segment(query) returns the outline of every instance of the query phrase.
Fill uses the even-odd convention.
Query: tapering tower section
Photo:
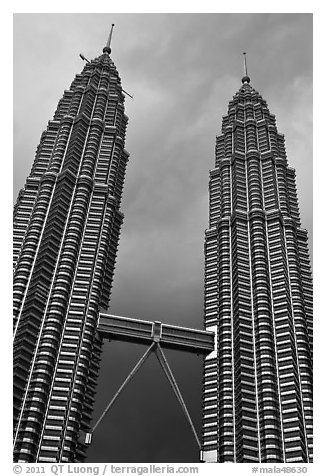
[[[274,115],[269,112],[266,102],[250,84],[250,79],[245,71],[241,87],[229,104],[227,115],[223,117],[221,135],[217,136],[215,168],[210,171],[209,194],[209,227],[206,232],[205,245],[205,328],[216,332],[216,349],[205,359],[203,409],[203,443],[202,460],[209,462],[312,462],[312,282],[307,242],[307,232],[301,227],[295,181],[295,170],[288,166],[283,135],[278,133]]]
[[[124,112],[124,97],[118,72],[110,56],[111,29],[109,40],[100,57],[86,63],[81,74],[77,74],[69,89],[65,91],[53,117],[42,134],[31,171],[24,187],[19,194],[14,211],[14,460],[20,462],[81,462],[85,455],[85,447],[78,435],[89,430],[101,353],[101,340],[97,332],[99,308],[108,308],[121,224],[123,220],[120,205],[128,154],[124,148],[127,118]]]

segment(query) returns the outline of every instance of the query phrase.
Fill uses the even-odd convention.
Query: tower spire
[[[246,77],[247,75],[247,67],[246,56],[246,52],[243,52],[244,58],[244,71]]]
[[[112,24],[111,27],[110,33],[108,38],[106,46],[103,49],[103,53],[107,52],[109,54],[111,53],[111,49],[110,45],[111,43],[112,35],[114,24]]]
[[[244,60],[244,77],[243,75],[242,82],[245,83],[250,83],[250,77],[248,75],[247,69],[246,52],[243,52]]]

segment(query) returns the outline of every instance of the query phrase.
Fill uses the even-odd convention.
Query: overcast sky
[[[134,96],[134,101],[127,97],[125,106],[129,121],[125,147],[130,153],[122,205],[125,216],[118,254],[110,311],[116,314],[201,328],[203,320],[204,231],[208,224],[208,170],[214,167],[215,136],[220,133],[222,117],[233,95],[240,87],[243,74],[243,51],[247,52],[248,70],[252,85],[264,98],[275,115],[279,132],[284,133],[289,165],[296,169],[302,226],[308,229],[312,249],[312,17],[308,14],[15,14],[14,19],[14,201],[31,168],[37,144],[63,93],[83,66],[79,53],[91,59],[101,54],[111,23],[115,23],[111,56],[121,76],[123,88]],[[99,427],[88,453],[89,461],[169,462],[196,461],[198,452],[193,437],[158,364],[152,357]],[[138,358],[145,349],[124,344],[111,343],[105,345],[95,416],[99,414]],[[197,427],[200,432],[201,382],[201,362],[199,358],[173,352],[168,356]]]

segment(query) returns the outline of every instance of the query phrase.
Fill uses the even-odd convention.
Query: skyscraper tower
[[[42,135],[31,171],[24,187],[19,194],[14,211],[14,460],[21,462],[81,462],[84,457],[85,447],[78,434],[89,429],[101,352],[101,340],[96,333],[99,307],[108,307],[120,230],[123,219],[120,203],[128,154],[124,148],[127,117],[124,113],[124,97],[118,72],[110,57],[112,28],[109,39],[100,56],[86,64],[81,74],[77,74],[69,90],[65,91],[53,117]]]
[[[203,443],[202,460],[209,462],[312,462],[312,283],[307,243],[307,232],[301,227],[295,181],[295,171],[288,166],[283,135],[277,132],[275,117],[269,112],[266,102],[250,84],[245,65],[245,75],[242,79],[242,86],[230,102],[227,115],[223,117],[221,135],[217,136],[215,168],[210,171],[209,194],[209,225],[205,239],[205,328],[216,332],[216,350],[205,358],[203,410]]]

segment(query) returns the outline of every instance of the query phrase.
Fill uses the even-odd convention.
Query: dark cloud
[[[248,66],[252,84],[268,102],[270,109],[276,116],[279,131],[285,134],[289,164],[296,168],[298,191],[303,225],[312,237],[312,14],[15,14],[14,27],[14,197],[22,186],[29,171],[40,135],[52,115],[64,89],[68,88],[75,74],[82,69],[80,52],[90,59],[100,54],[111,23],[115,23],[111,55],[120,73],[124,89],[135,96],[134,100],[126,99],[126,113],[130,118],[125,145],[130,154],[122,206],[125,217],[118,254],[110,311],[116,314],[174,323],[187,326],[201,327],[203,316],[204,231],[208,223],[208,170],[214,167],[215,135],[220,132],[222,115],[226,113],[228,103],[241,84],[243,51],[248,51]],[[197,460],[198,454],[193,437],[158,364],[153,355],[99,428],[89,452],[89,461],[172,462]],[[145,349],[112,342],[105,347],[95,414],[99,415],[110,397]],[[171,352],[171,362],[199,431],[201,399],[201,362],[195,357]]]

